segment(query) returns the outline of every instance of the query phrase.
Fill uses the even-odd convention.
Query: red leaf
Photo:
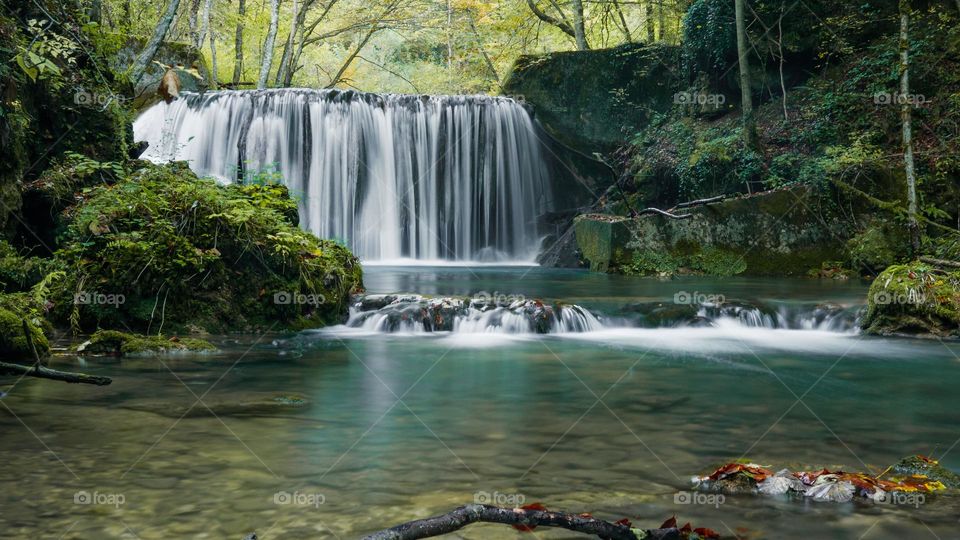
[[[713,530],[708,528],[697,528],[692,531],[702,538],[709,539],[720,539],[720,534]]]
[[[542,503],[536,502],[526,505],[519,507],[523,510],[530,510],[545,511],[549,511]]]
[[[682,533],[680,534],[688,535],[692,532],[693,528],[690,522],[688,522],[678,530]]]
[[[625,526],[631,528],[632,528],[632,522],[627,518],[623,518],[615,522],[615,524]]]
[[[662,529],[677,528],[677,521],[675,515],[664,522],[663,523],[660,527]]]
[[[510,525],[517,530],[521,532],[533,532],[533,531],[536,527],[536,525],[529,525],[515,524]]]

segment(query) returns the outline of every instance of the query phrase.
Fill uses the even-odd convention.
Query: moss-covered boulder
[[[647,275],[665,275],[686,274],[727,276],[731,275],[802,276],[827,261],[841,260],[845,257],[844,243],[849,233],[841,218],[825,211],[816,191],[807,187],[796,186],[750,196],[741,196],[718,203],[676,212],[691,215],[689,219],[672,219],[658,215],[645,215],[634,219],[601,215],[582,215],[575,220],[577,244],[594,271]]]
[[[873,281],[868,294],[868,308],[862,323],[863,330],[868,334],[885,335],[908,335],[946,337],[960,337],[960,272],[950,272],[938,269],[923,263],[916,262],[907,264],[890,266]]]
[[[182,352],[212,352],[217,350],[214,345],[204,339],[155,336],[147,336],[111,330],[98,330],[86,341],[78,345],[74,350],[81,354],[100,354],[122,356],[147,356],[159,354]]]
[[[26,320],[33,344],[40,356],[45,356],[49,351],[49,343],[44,333],[40,322],[32,318],[26,318],[22,315],[0,307],[0,357],[6,360],[28,360],[33,358],[33,354],[24,331],[23,321]]]
[[[522,56],[515,62],[503,87],[503,94],[521,97],[533,106],[536,116],[552,135],[567,145],[588,153],[595,151],[609,151],[623,143],[629,135],[647,124],[653,115],[667,111],[674,105],[674,95],[681,86],[675,68],[680,59],[679,49],[663,45],[651,46],[631,44],[613,48]]]
[[[211,180],[197,178],[184,163],[161,166],[144,164],[128,178],[113,185],[100,185],[83,194],[79,203],[64,213],[66,229],[56,256],[66,274],[52,289],[53,320],[87,332],[99,328],[130,329],[150,334],[158,332],[214,332],[295,329],[320,326],[345,319],[349,294],[362,288],[362,274],[358,260],[342,245],[318,238],[298,228],[290,209],[292,204],[283,188],[222,186]]]

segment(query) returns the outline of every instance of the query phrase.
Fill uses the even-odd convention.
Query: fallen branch
[[[509,509],[486,505],[473,504],[460,507],[447,514],[410,522],[369,535],[363,540],[414,540],[447,534],[476,522],[499,523],[531,528],[537,526],[558,527],[577,532],[589,534],[612,540],[639,540],[628,525],[611,523],[588,516],[532,509]],[[645,530],[644,539],[679,539],[680,535],[677,528]]]
[[[918,259],[923,262],[939,266],[942,266],[954,268],[960,268],[960,262],[941,259],[931,257],[923,256]]]
[[[680,203],[673,207],[671,211],[699,206],[703,206],[715,203],[721,202],[726,199],[727,195],[720,195],[715,197],[701,199]]]
[[[50,369],[37,364],[33,366],[27,366],[3,362],[0,362],[0,375],[21,375],[61,381],[69,383],[77,383],[92,384],[100,386],[111,384],[112,379],[108,377],[96,376],[74,372],[67,372]]]
[[[689,219],[693,217],[691,214],[684,214],[680,215],[674,214],[670,212],[650,207],[652,208],[647,208],[637,213],[637,216],[647,215],[652,214],[656,214],[661,215],[667,217],[671,219],[679,219],[677,220]]]

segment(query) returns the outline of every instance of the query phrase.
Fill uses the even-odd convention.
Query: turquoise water
[[[776,330],[724,324],[714,328],[643,329],[617,328],[577,335],[442,334],[422,335],[356,333],[343,327],[288,336],[217,338],[224,352],[211,356],[88,362],[84,371],[115,377],[109,388],[80,387],[33,379],[7,382],[0,409],[3,437],[0,447],[0,524],[10,538],[238,538],[254,530],[263,538],[355,538],[377,529],[448,510],[487,495],[506,504],[519,500],[654,527],[668,517],[751,538],[957,538],[958,505],[952,497],[931,497],[919,508],[861,503],[833,504],[754,497],[727,497],[722,504],[682,504],[690,476],[743,456],[772,467],[821,467],[881,471],[907,454],[939,456],[947,467],[960,470],[959,344],[934,341],[866,338],[855,334],[810,330]],[[679,292],[800,305],[827,302],[856,306],[866,297],[865,284],[809,280],[691,279],[665,281],[533,268],[370,268],[365,279],[370,292],[416,292],[426,294],[513,294],[571,302],[608,315],[633,302],[668,301]],[[462,531],[464,538],[523,538],[504,526],[478,525]],[[536,538],[573,538],[572,533],[537,529]],[[86,492],[103,504],[75,504],[76,493]],[[55,367],[80,369],[75,360],[65,358]],[[308,403],[296,408],[283,406],[302,398]]]

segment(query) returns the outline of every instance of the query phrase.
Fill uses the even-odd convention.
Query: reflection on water
[[[114,384],[101,389],[29,379],[18,382],[0,402],[3,437],[0,447],[0,524],[10,538],[238,538],[255,529],[262,538],[347,538],[472,502],[476,493],[525,496],[525,501],[653,526],[672,515],[729,534],[742,528],[755,537],[905,538],[934,533],[941,538],[956,537],[958,504],[943,495],[918,508],[854,503],[837,505],[748,497],[728,497],[721,507],[676,504],[674,495],[689,486],[689,476],[742,456],[776,467],[824,466],[879,471],[908,453],[942,456],[960,436],[958,346],[924,341],[879,339],[825,332],[724,328],[663,330],[622,329],[563,336],[475,336],[473,345],[453,335],[421,337],[312,332],[285,339],[224,339],[224,353],[215,356],[114,362],[89,361],[85,371],[114,377]],[[735,280],[725,282],[633,280],[537,269],[518,281],[527,269],[445,270],[371,270],[366,281],[372,292],[404,291],[447,294],[494,290],[549,297],[599,309],[646,298],[667,299],[683,287],[747,298],[856,303],[866,292],[861,284]],[[466,538],[526,538],[508,527],[485,525],[466,529]],[[123,505],[75,503],[80,491],[105,504],[123,496]],[[942,458],[947,467],[960,469],[960,449]],[[570,532],[537,530],[537,537],[571,538]]]

